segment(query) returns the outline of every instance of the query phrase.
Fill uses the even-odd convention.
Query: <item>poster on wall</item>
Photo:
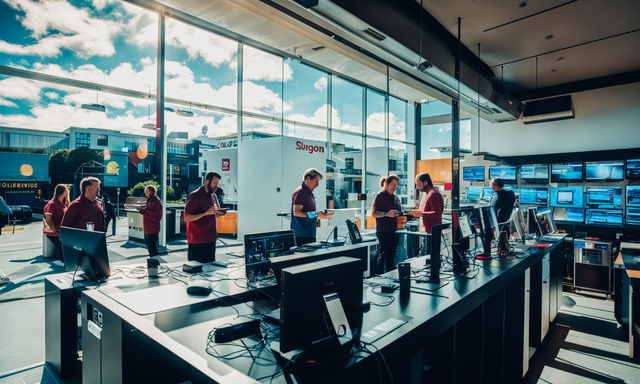
[[[221,168],[222,172],[229,172],[230,170],[230,159],[228,158],[223,158],[222,161]]]

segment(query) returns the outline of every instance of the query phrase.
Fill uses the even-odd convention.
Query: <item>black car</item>
[[[32,218],[32,211],[30,207],[26,205],[9,205],[9,207],[12,211],[13,212],[10,216],[11,221],[12,220],[17,220],[24,221]]]

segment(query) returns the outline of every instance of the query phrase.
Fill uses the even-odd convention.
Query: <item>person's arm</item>
[[[294,204],[293,207],[293,215],[297,217],[304,218],[311,218],[308,216],[308,212],[304,212],[303,209],[303,205]]]
[[[46,226],[47,228],[48,226],[48,232],[56,232],[55,229],[56,227],[52,217],[53,217],[53,214],[51,213],[45,213],[44,218]]]
[[[442,216],[443,208],[443,202],[440,194],[433,194],[426,199],[425,206],[423,213],[423,217],[428,218],[439,218]]]
[[[184,217],[186,222],[190,222],[199,220],[203,217],[216,214],[217,210],[215,206],[210,207],[203,212],[199,213],[195,213],[198,209],[197,205],[193,199],[188,199],[185,206],[185,213]]]
[[[378,199],[376,196],[376,199],[373,204],[372,207],[372,217],[376,218],[389,217],[397,217],[400,211],[396,210],[389,210],[388,212],[378,211],[377,208]]]

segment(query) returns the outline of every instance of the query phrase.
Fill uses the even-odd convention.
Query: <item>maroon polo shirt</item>
[[[52,231],[48,231],[44,230],[44,235],[58,237],[61,224],[67,207],[61,202],[57,198],[53,198],[45,205],[44,210],[44,215],[51,215],[51,218],[55,226]]]
[[[316,203],[315,198],[311,190],[303,183],[299,187],[295,189],[292,195],[291,222],[291,229],[293,229],[294,233],[297,238],[316,238],[316,229],[317,219],[305,217],[304,218],[298,217],[293,214],[293,205],[302,205],[302,212],[316,212]]]
[[[444,203],[443,198],[439,191],[433,187],[429,187],[426,193],[425,203],[422,210],[422,216],[424,228],[426,233],[431,233],[433,225],[442,224],[442,215],[444,207]]]
[[[215,215],[206,215],[195,221],[187,222],[187,238],[189,244],[215,243],[217,238],[216,223]],[[204,186],[202,186],[190,193],[187,199],[185,207],[185,214],[201,214],[217,203],[214,193],[207,193]]]
[[[145,235],[150,234],[159,234],[160,230],[160,222],[162,218],[162,204],[160,200],[155,196],[146,201],[146,206],[141,209],[140,212],[143,216],[143,229]]]
[[[390,194],[383,190],[377,194],[373,204],[378,212],[387,212],[391,210],[396,210],[401,211],[401,206],[399,198],[394,194]],[[381,217],[376,219],[376,232],[395,232],[397,229],[397,217]]]
[[[87,229],[86,224],[88,222],[93,222],[95,231],[105,232],[105,219],[102,204],[97,200],[91,201],[82,195],[70,203],[63,217],[61,226],[83,229]]]

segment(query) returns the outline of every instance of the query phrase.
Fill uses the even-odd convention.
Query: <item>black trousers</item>
[[[399,234],[395,232],[376,232],[376,236],[379,242],[378,246],[377,269],[377,273],[378,275],[395,269],[395,257],[399,242]]]
[[[215,242],[211,242],[213,243],[188,244],[188,261],[197,261],[203,263],[207,263],[215,261],[215,253],[216,251]]]
[[[310,237],[296,237],[296,246],[301,246],[305,244],[312,243],[316,241],[316,238]]]
[[[112,235],[116,236],[115,235],[116,231],[116,221],[114,217],[106,217],[105,220],[105,232],[108,232],[109,228],[109,224],[113,218]]]
[[[55,258],[61,261],[64,261],[63,257],[62,246],[59,237],[55,236],[48,236],[47,234],[47,238],[54,244],[55,248]]]
[[[145,234],[144,236],[145,244],[147,248],[150,257],[155,256],[159,254],[158,247],[158,234]]]

